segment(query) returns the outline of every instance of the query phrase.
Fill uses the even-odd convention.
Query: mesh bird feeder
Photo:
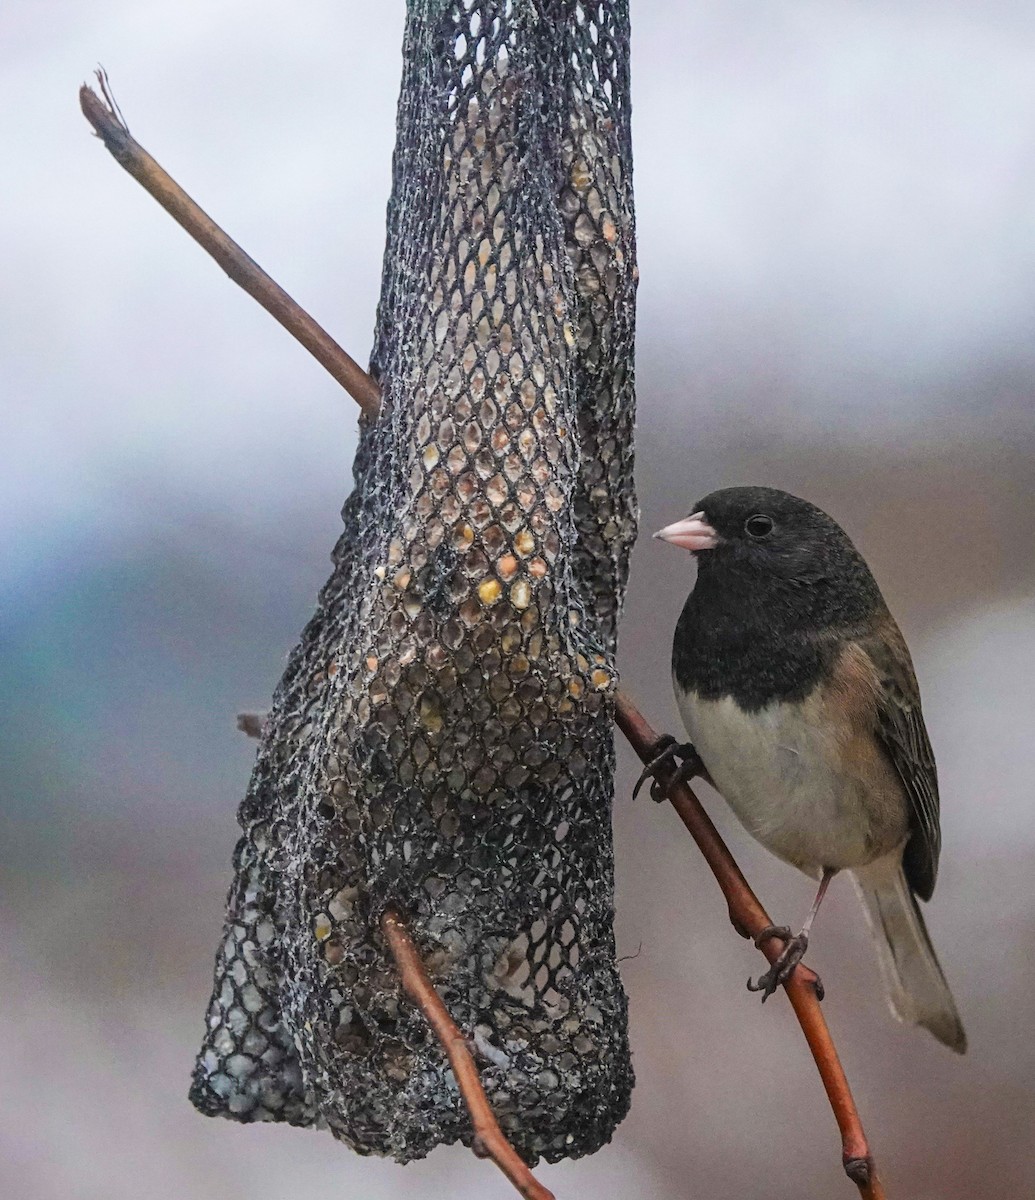
[[[632,459],[635,268],[629,130],[627,5],[551,0],[409,0],[384,272],[372,366],[384,394],[379,416],[364,423],[332,574],[277,689],[245,800],[215,984],[190,1098],[206,1114],[325,1127],[358,1151],[412,1160],[443,1143],[472,1140],[471,1124],[440,1045],[405,997],[377,926],[386,907],[404,912],[436,988],[477,1051],[487,1095],[509,1139],[529,1162],[587,1155],[603,1145],[627,1110],[632,1082],[624,995],[614,961],[612,828],[614,645],[635,525]]]

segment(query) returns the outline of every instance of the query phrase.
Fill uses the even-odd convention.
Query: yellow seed
[[[611,682],[611,675],[606,671],[598,668],[592,672],[591,679],[594,686],[598,689],[603,689],[608,687]]]
[[[501,647],[505,654],[511,654],[521,645],[521,634],[519,628],[514,625],[509,625],[504,628],[501,637]]]
[[[439,448],[436,445],[432,444],[425,448],[423,455],[423,461],[427,469],[431,469],[438,463],[440,456]]]
[[[488,605],[494,604],[500,597],[502,590],[500,582],[494,578],[487,578],[478,586],[478,594],[483,604]]]
[[[441,731],[443,724],[442,714],[437,705],[432,699],[426,697],[421,700],[419,711],[421,722],[425,728],[434,733]]]
[[[572,679],[569,683],[568,688],[570,693],[573,697],[578,698],[582,695],[583,690],[583,686],[580,680],[576,679]]]
[[[326,915],[321,913],[315,918],[313,927],[315,937],[321,941],[325,940],[330,934],[332,930],[331,924]]]
[[[512,586],[510,590],[511,601],[516,609],[526,609],[529,605],[531,601],[531,587],[527,580],[523,579],[518,579]]]
[[[514,545],[518,554],[525,556],[531,553],[535,547],[535,541],[533,536],[528,529],[523,529],[516,534]]]

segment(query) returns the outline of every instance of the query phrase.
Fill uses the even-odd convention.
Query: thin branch
[[[223,268],[225,272],[279,321],[357,401],[367,418],[377,415],[381,398],[379,386],[322,328],[189,198],[184,191],[131,136],[101,72],[97,73],[105,100],[84,85],[80,92],[81,109],[114,157]],[[476,1129],[475,1152],[490,1156],[527,1200],[553,1200],[552,1194],[539,1184],[505,1138],[489,1106],[466,1042],[431,984],[402,918],[389,910],[382,918],[381,928],[399,968],[405,990],[422,1011],[445,1049]],[[842,1136],[844,1168],[865,1200],[884,1200],[884,1195],[854,1101],[815,992],[816,975],[800,963],[784,986],[814,1058]],[[731,922],[744,935],[755,937],[771,922],[697,798],[686,784],[671,789],[670,801],[706,859],[728,903]],[[629,699],[618,692],[615,721],[643,761],[651,760],[659,738]],[[771,963],[779,955],[779,943],[772,938],[761,948]],[[667,783],[673,768],[661,767],[662,783]],[[254,736],[250,722],[241,727]]]
[[[85,84],[80,90],[81,110],[113,156],[219,264],[227,274],[281,323],[329,372],[356,401],[367,418],[376,415],[380,404],[380,391],[375,380],[338,345],[336,341],[248,256],[187,194],[134,139],[113,100],[104,74],[97,72],[104,99]]]
[[[880,1182],[853,1097],[821,1008],[815,986],[817,976],[799,963],[784,987],[815,1061],[842,1137],[843,1163],[846,1174],[856,1184],[863,1200],[884,1200],[885,1193]],[[675,768],[665,763],[659,769],[660,781],[673,807],[696,842],[727,900],[731,922],[744,935],[755,938],[772,923],[695,794],[686,783],[667,788]],[[649,762],[657,752],[659,737],[625,694],[617,693],[615,721],[642,761]],[[782,946],[778,939],[768,939],[761,948],[770,963],[776,960]]]
[[[236,723],[237,729],[248,737],[256,740],[261,739],[263,727],[268,714],[264,713],[247,712],[237,714]]]
[[[470,1116],[475,1133],[472,1149],[477,1156],[491,1158],[525,1200],[555,1200],[554,1195],[539,1183],[505,1137],[489,1104],[466,1040],[454,1022],[428,976],[404,919],[390,908],[381,917],[380,928],[394,958],[406,994],[420,1009],[445,1051]]]

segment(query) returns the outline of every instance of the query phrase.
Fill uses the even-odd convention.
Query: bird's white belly
[[[864,865],[900,846],[907,834],[907,809],[897,776],[881,759],[846,765],[844,730],[827,720],[811,697],[803,703],[774,703],[756,712],[744,712],[733,699],[703,700],[676,685],[676,697],[686,729],[716,786],[747,830],[772,853],[814,876],[826,867],[841,869]]]

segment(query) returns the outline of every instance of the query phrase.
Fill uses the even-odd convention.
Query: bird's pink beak
[[[703,512],[697,512],[682,520],[669,525],[653,534],[654,538],[666,541],[694,552],[714,549],[719,541],[718,535],[714,528],[706,522]]]

